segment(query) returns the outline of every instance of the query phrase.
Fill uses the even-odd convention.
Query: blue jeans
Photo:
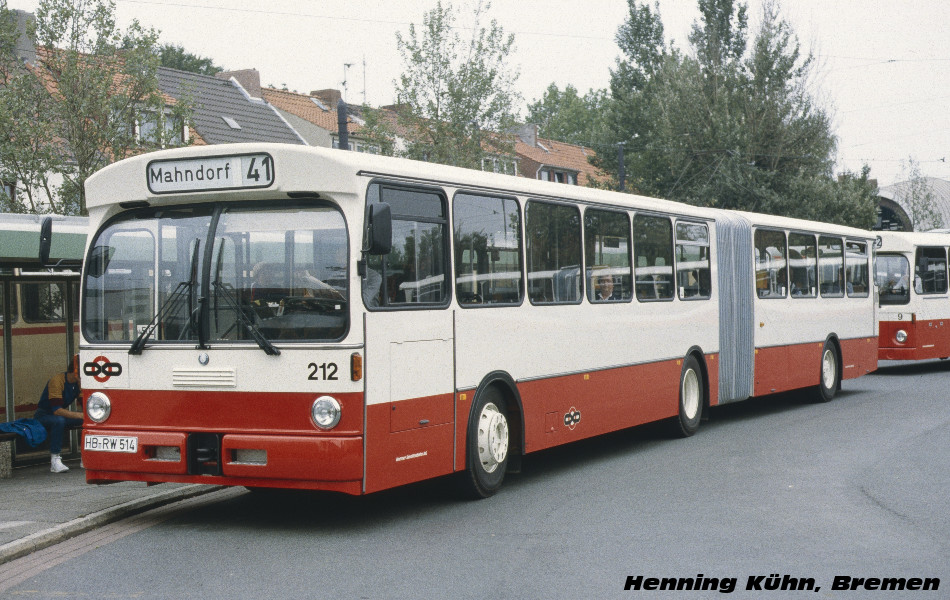
[[[47,430],[49,435],[50,453],[58,455],[61,451],[64,439],[65,430],[67,426],[80,426],[84,420],[75,418],[69,418],[55,415],[43,414],[35,417]]]

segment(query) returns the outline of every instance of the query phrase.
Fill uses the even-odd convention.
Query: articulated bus
[[[948,290],[948,251],[950,236],[946,233],[880,232],[881,241],[876,260],[876,279],[880,292],[879,323],[879,360],[918,360],[950,357],[950,294]]]
[[[517,470],[524,454],[640,424],[667,419],[677,435],[692,435],[708,407],[789,390],[813,387],[816,399],[831,400],[841,383],[876,369],[875,296],[870,276],[873,237],[866,231],[811,222],[703,208],[637,196],[338,150],[261,144],[178,149],[131,158],[103,169],[86,183],[92,225],[83,276],[80,354],[88,400],[83,449],[87,481],[199,482],[250,487],[304,488],[363,494],[453,473],[475,498],[498,491],[506,470]]]

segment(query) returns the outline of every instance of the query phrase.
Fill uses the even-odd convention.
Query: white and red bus
[[[879,360],[918,360],[950,357],[950,294],[948,290],[948,258],[947,251],[950,246],[950,234],[918,232],[880,232],[880,244],[875,263],[876,279],[880,292],[879,323]]]
[[[795,220],[701,208],[655,199],[377,156],[297,146],[237,145],[163,151],[122,161],[99,172],[86,183],[92,230],[83,276],[81,359],[89,398],[83,448],[88,481],[200,482],[253,487],[309,488],[362,494],[456,472],[476,497],[493,494],[524,454],[652,421],[668,419],[680,435],[692,435],[707,407],[792,389],[815,388],[816,399],[830,400],[842,381],[876,369],[875,302],[870,283],[871,235],[860,230]]]

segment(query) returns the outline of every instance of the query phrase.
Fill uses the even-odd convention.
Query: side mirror
[[[52,234],[52,217],[47,216],[41,222],[39,246],[38,257],[39,261],[42,266],[48,266],[51,248]]]
[[[96,246],[90,252],[87,264],[87,272],[90,277],[97,278],[101,277],[107,269],[115,248],[108,246]]]
[[[364,253],[372,255],[386,255],[390,253],[392,248],[392,220],[390,204],[380,202],[369,205],[367,220],[365,244],[363,249]]]

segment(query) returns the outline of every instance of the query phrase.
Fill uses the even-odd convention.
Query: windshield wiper
[[[180,282],[163,304],[153,318],[134,341],[129,350],[129,354],[136,355],[141,354],[147,340],[160,322],[169,314],[175,314],[185,298],[191,295],[192,282]],[[189,317],[189,329],[191,319]],[[187,328],[182,331],[183,335]]]
[[[280,355],[280,350],[275,347],[263,334],[251,318],[247,316],[246,309],[239,304],[232,291],[224,284],[219,281],[214,281],[213,285],[216,292],[221,294],[225,301],[229,309],[233,310],[237,316],[238,322],[243,325],[245,330],[252,339],[269,355]]]
[[[193,250],[190,277],[189,281],[181,281],[164,302],[149,323],[136,338],[129,350],[130,355],[140,355],[147,341],[158,325],[168,314],[176,314],[184,298],[192,299],[196,285],[198,250],[200,246],[200,240],[195,238],[195,246]],[[190,307],[188,318],[188,325],[181,330],[180,340],[189,330],[195,331],[195,317],[198,307]]]

